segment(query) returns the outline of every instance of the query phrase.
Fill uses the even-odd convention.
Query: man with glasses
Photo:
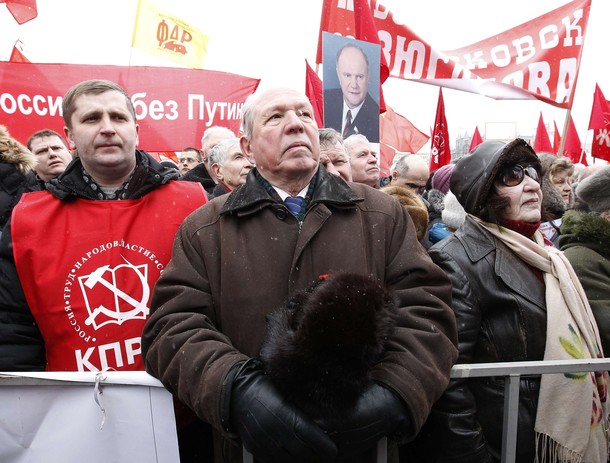
[[[426,184],[430,174],[428,164],[419,156],[411,154],[403,157],[397,162],[395,167],[391,173],[391,180],[390,184],[396,186],[402,186],[407,188],[414,193],[421,196],[425,190]]]
[[[191,147],[185,147],[181,153],[178,160],[179,162],[179,170],[181,174],[184,174],[197,166],[202,163],[201,155],[198,149]]]

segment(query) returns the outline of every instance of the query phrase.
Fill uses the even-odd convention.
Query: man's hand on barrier
[[[402,444],[413,437],[414,431],[411,418],[405,404],[399,396],[389,389],[375,382],[371,387],[362,394],[355,406],[343,422],[340,429],[333,430],[330,434],[338,448],[340,457],[360,454],[376,445],[379,439],[386,436]]]

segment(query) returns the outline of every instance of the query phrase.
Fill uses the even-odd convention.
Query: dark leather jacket
[[[458,363],[477,363],[542,360],[545,348],[546,328],[545,287],[534,271],[511,251],[468,216],[465,223],[453,236],[435,245],[428,251],[434,262],[446,271],[453,284],[453,308],[458,324],[459,354]],[[413,446],[414,451],[423,453],[417,461],[488,462],[498,459],[501,452],[504,390],[504,378],[453,379],[448,389],[435,405],[428,421]],[[534,459],[534,426],[539,390],[539,377],[521,379],[520,389],[519,425],[516,461],[531,463]]]

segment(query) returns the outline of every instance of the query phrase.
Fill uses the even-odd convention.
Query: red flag
[[[439,96],[436,114],[435,123],[432,134],[430,165],[430,171],[432,172],[443,166],[451,162],[451,155],[448,128],[445,113],[444,102],[442,92],[442,86],[439,89]]]
[[[386,112],[380,116],[380,166],[382,170],[387,171],[390,166],[396,151],[411,153],[416,153],[426,144],[430,137],[419,130],[407,119],[403,116],[397,113],[390,107],[386,105]]]
[[[553,148],[550,141],[549,135],[543,120],[542,111],[540,114],[536,134],[534,139],[533,148],[537,153],[542,152],[553,153]]]
[[[305,59],[306,68],[305,93],[313,107],[315,119],[319,128],[324,127],[323,116],[323,88],[322,81],[308,63]]]
[[[561,143],[561,134],[556,124],[556,121],[554,121],[554,134],[553,149],[553,153],[557,155],[558,154]]]
[[[564,144],[564,148],[563,155],[567,157],[574,163],[580,163],[587,165],[586,157],[579,137],[572,118],[570,114],[569,118],[568,129],[566,136],[566,139]]]
[[[594,95],[594,99],[588,129],[608,129],[610,124],[610,102],[607,101],[598,84],[596,84]]]
[[[18,40],[14,45],[9,60],[9,62],[18,63],[31,63],[31,61],[24,55],[22,51],[18,46],[20,42]]]
[[[0,3],[6,3],[8,9],[14,18],[19,24],[23,24],[37,17],[37,9],[36,0],[1,0]]]
[[[469,148],[469,152],[471,151],[477,146],[483,142],[483,140],[478,129],[478,126],[476,126],[470,144]]]
[[[592,109],[590,120],[588,129],[594,129],[591,152],[591,156],[610,161],[610,101],[606,100],[598,84],[596,84]]]

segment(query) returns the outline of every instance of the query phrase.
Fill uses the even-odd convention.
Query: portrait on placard
[[[363,134],[370,142],[379,143],[379,130],[380,46],[375,44],[323,32],[323,77],[324,99],[324,116],[325,126],[333,128],[343,135],[344,139],[353,134]]]

